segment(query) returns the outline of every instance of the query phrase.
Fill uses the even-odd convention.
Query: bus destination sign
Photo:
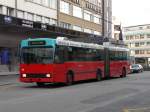
[[[45,45],[47,43],[44,41],[29,41],[29,43],[27,44],[32,45]]]

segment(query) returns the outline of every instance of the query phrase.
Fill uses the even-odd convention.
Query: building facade
[[[145,24],[147,25],[141,25],[133,26],[125,27],[124,30],[125,36],[124,38],[125,42],[131,50],[131,56],[133,60],[134,58],[133,62],[136,63],[140,63],[146,68],[150,66],[150,24]]]
[[[109,37],[111,37],[110,33],[111,29],[110,25],[111,11],[111,4],[110,0],[0,0],[0,15],[4,16],[5,24],[0,24],[0,72],[3,71],[17,71],[19,62],[18,55],[18,48],[19,42],[23,39],[34,36],[35,37],[44,37],[46,34],[46,30],[47,26],[45,25],[51,25],[47,27],[50,29],[55,29],[57,32],[57,27],[62,28],[60,32],[58,33],[62,33],[66,28],[70,31],[78,31],[71,34],[78,34],[81,32],[86,33],[92,35],[91,37],[95,37],[93,35]],[[34,25],[34,23],[42,25],[42,28],[44,24],[44,31],[39,30],[35,32],[36,28],[33,29],[34,26],[38,26],[39,25]],[[16,25],[16,21],[19,25],[18,18],[20,22],[21,20],[21,26]],[[11,22],[15,22],[15,26],[13,23],[10,27],[10,25],[7,24]],[[50,35],[49,31],[47,33]],[[67,30],[65,31],[68,32]]]
[[[59,19],[59,26],[83,32],[90,33],[98,35],[102,35],[102,1],[100,0],[60,0],[60,7],[58,19]]]
[[[114,17],[113,16],[113,20],[111,21],[113,21],[112,28],[112,38],[116,40],[119,40],[120,29],[121,27],[121,22],[118,18]]]

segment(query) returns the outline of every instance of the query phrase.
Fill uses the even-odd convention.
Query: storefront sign
[[[33,28],[33,22],[31,21],[26,20],[22,20],[22,26]]]
[[[4,19],[5,24],[6,23],[10,23],[8,24],[12,23],[12,18],[8,16],[5,16]]]

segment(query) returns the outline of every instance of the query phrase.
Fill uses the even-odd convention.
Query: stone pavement
[[[20,73],[16,71],[17,72],[0,72],[0,76],[9,75],[18,75]]]

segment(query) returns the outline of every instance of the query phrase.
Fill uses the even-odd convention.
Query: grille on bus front
[[[47,74],[27,74],[26,78],[47,78],[46,75]]]

